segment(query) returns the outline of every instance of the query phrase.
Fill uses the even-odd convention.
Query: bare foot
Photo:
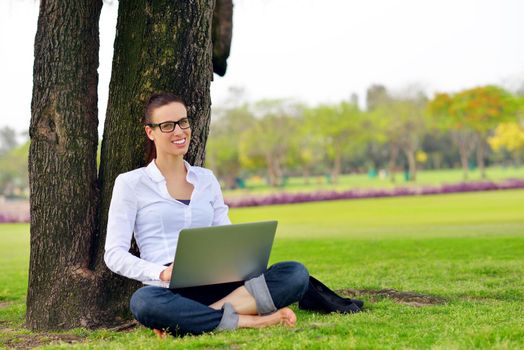
[[[167,336],[167,332],[162,330],[157,329],[153,329],[153,331],[157,337],[161,339],[165,339]]]
[[[282,320],[281,324],[283,324],[290,327],[294,327],[296,324],[297,318],[293,311],[289,308],[286,307],[276,311],[281,313]]]
[[[261,328],[279,324],[282,324],[289,327],[294,327],[296,323],[297,319],[295,314],[291,309],[286,307],[278,310],[272,314],[263,316],[243,315],[239,315],[239,320],[238,327],[245,328]]]

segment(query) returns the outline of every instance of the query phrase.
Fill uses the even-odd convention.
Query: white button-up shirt
[[[126,277],[141,281],[159,280],[160,274],[165,268],[164,264],[173,262],[180,231],[184,228],[231,224],[228,215],[228,207],[224,203],[219,183],[213,173],[207,169],[190,165],[184,161],[187,171],[186,180],[194,186],[189,205],[184,204],[171,197],[167,189],[166,180],[153,160],[149,165],[120,175],[115,180],[108,217],[107,234],[105,245],[104,261],[110,270]],[[129,253],[133,233],[140,251],[140,258]]]

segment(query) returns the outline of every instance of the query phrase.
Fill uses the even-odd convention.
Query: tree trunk
[[[139,284],[118,276],[107,269],[103,260],[108,209],[114,180],[118,174],[144,165],[144,151],[145,137],[141,121],[145,101],[152,92],[173,91],[186,100],[192,123],[192,141],[186,160],[195,165],[203,164],[210,117],[210,83],[212,79],[212,55],[211,30],[214,2],[156,1],[120,1],[108,107],[103,141],[99,179],[96,174],[97,114],[98,23],[102,0],[67,1],[63,0],[41,0],[40,12],[35,47],[34,84],[30,133],[32,139],[29,159],[31,202],[31,253],[27,307],[27,325],[32,329],[65,329],[75,327],[106,327],[121,324],[130,318],[128,303],[131,293]]]
[[[480,174],[482,179],[486,178],[485,166],[484,157],[485,150],[484,143],[484,139],[480,133],[476,136],[478,137],[477,141],[477,153],[476,151],[477,164],[479,168]]]
[[[417,171],[416,166],[415,152],[414,150],[410,148],[405,148],[404,152],[408,161],[409,175],[410,175],[409,180],[415,182],[416,180]]]
[[[274,166],[275,176],[277,180],[277,186],[281,186],[284,185],[284,178],[283,174],[281,157],[275,157],[274,160]]]
[[[185,158],[193,165],[203,165],[210,120],[210,85],[213,73],[212,66],[211,26],[213,14],[213,2],[195,2],[159,0],[151,1],[120,1],[108,105],[102,145],[99,179],[101,183],[100,226],[100,234],[96,241],[96,272],[104,276],[106,290],[104,299],[99,300],[98,309],[110,308],[123,319],[131,317],[128,306],[131,293],[139,287],[138,283],[118,276],[108,270],[103,260],[108,210],[115,178],[119,174],[145,165],[145,148],[146,138],[142,122],[145,102],[152,93],[162,91],[170,91],[183,97],[187,104],[192,127],[192,137],[189,151]]]
[[[342,154],[339,146],[335,150],[335,155],[333,167],[332,172],[332,181],[333,185],[338,183],[338,178],[340,174],[341,170]]]
[[[393,144],[391,145],[390,146],[390,158],[388,166],[389,175],[392,182],[395,182],[395,171],[397,156],[398,158],[399,149],[398,145],[394,144]]]
[[[233,5],[232,0],[216,0],[213,21],[212,41],[213,43],[213,69],[215,73],[221,76],[224,76],[227,68],[227,60],[230,50],[232,35],[232,27]]]
[[[310,168],[309,164],[307,164],[302,167],[302,173],[305,185],[309,185],[310,183]]]
[[[89,326],[100,321],[90,311],[96,298],[93,288],[99,282],[91,269],[91,240],[96,231],[97,197],[96,151],[98,142],[97,125],[97,99],[99,36],[98,24],[102,1],[88,0],[83,1],[41,0],[37,31],[35,39],[32,110],[30,126],[29,177],[30,188],[31,234],[30,261],[26,322],[28,327],[33,330],[54,329]]]
[[[267,154],[266,157],[266,161],[268,169],[268,174],[270,186],[274,187],[278,187],[279,181],[278,161],[271,156],[271,154]]]
[[[459,149],[461,162],[463,170],[463,180],[467,180],[468,178],[468,153],[469,153],[467,149],[466,142],[463,140],[459,140]]]

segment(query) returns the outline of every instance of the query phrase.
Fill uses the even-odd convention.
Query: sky
[[[211,88],[212,106],[219,106],[229,101],[231,87],[244,89],[244,98],[252,101],[277,98],[291,98],[311,105],[341,101],[356,93],[363,108],[366,89],[377,82],[397,91],[412,85],[422,87],[430,95],[437,91],[455,92],[463,89],[486,84],[498,84],[513,89],[524,81],[524,21],[520,18],[524,12],[524,0],[261,0],[235,0],[234,4],[233,39],[226,77],[215,76]],[[9,126],[21,133],[29,128],[32,85],[33,46],[38,16],[39,0],[0,0],[0,127]],[[118,4],[116,0],[105,0],[100,20],[99,115],[99,132],[102,136],[104,116],[106,109]]]

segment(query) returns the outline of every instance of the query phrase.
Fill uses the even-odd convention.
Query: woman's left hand
[[[165,281],[167,281],[166,282],[171,280],[172,271],[173,267],[173,263],[166,268],[166,269],[161,272],[160,276],[160,280]]]

